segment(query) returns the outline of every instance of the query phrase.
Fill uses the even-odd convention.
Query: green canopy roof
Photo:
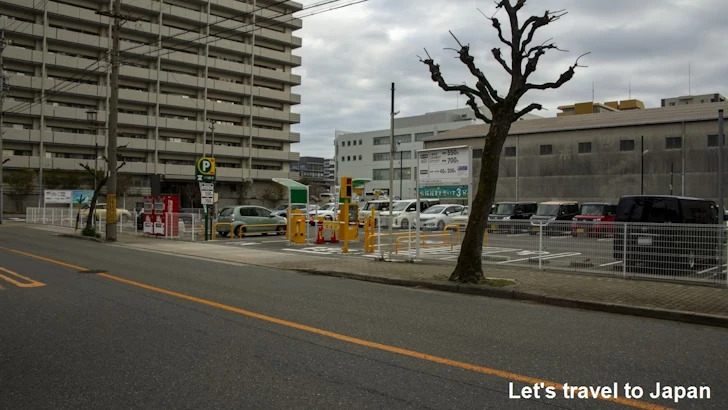
[[[273,178],[272,180],[277,183],[285,187],[289,190],[289,199],[291,203],[299,203],[308,204],[308,186],[287,178]]]
[[[288,178],[272,178],[273,181],[288,188],[292,190],[307,190],[308,186],[305,185]]]

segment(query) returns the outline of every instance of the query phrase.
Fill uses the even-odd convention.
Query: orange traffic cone
[[[338,243],[338,240],[336,235],[337,229],[333,229],[332,231],[332,235],[329,242],[332,243]]]
[[[320,225],[317,232],[316,244],[324,244],[325,242],[323,234],[323,226]]]

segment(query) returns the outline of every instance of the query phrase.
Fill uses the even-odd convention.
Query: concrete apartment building
[[[661,100],[661,106],[665,107],[681,105],[698,104],[702,104],[716,102],[725,102],[725,97],[720,94],[716,93],[714,94],[707,94],[694,96],[690,95],[686,96],[674,97]]]
[[[126,164],[120,172],[133,176],[132,194],[143,195],[155,191],[180,194],[193,181],[195,158],[212,152],[217,161],[217,187],[222,205],[260,200],[272,185],[271,177],[299,178],[289,167],[300,155],[291,151],[291,144],[300,142],[300,134],[291,131],[291,126],[300,122],[300,115],[291,111],[302,97],[292,92],[302,79],[291,71],[301,65],[301,58],[292,53],[303,44],[293,33],[302,27],[302,20],[291,18],[291,13],[302,9],[301,3],[266,0],[226,1],[204,2],[192,0],[138,0],[122,3],[122,12],[135,18],[121,26],[121,60],[119,100],[119,156]],[[109,81],[110,18],[97,13],[109,10],[109,4],[88,0],[33,2],[22,0],[0,0],[0,26],[11,43],[4,51],[4,63],[11,87],[5,102],[5,128],[3,157],[8,158],[6,173],[20,168],[39,169],[81,170],[79,163],[92,163],[106,148]],[[183,195],[183,207],[199,206],[199,199]],[[86,120],[88,110],[98,110],[96,124]],[[253,180],[252,187],[243,188],[242,181]]]
[[[394,125],[394,141],[395,145],[394,166],[394,197],[411,198],[415,197],[416,151],[423,148],[425,139],[443,132],[483,122],[476,119],[470,107],[460,109],[439,111],[411,117],[395,118]],[[385,194],[389,192],[389,167],[390,129],[382,129],[374,131],[358,132],[335,131],[335,156],[337,177],[346,176],[357,178],[369,178],[373,181],[366,186],[367,193],[371,193],[375,190],[380,190]],[[530,114],[523,117],[523,119],[541,118]],[[481,111],[489,115],[487,108],[481,107]]]
[[[336,174],[336,165],[335,158],[324,158],[324,179],[328,181],[335,182]],[[334,183],[338,185],[338,182]]]
[[[556,199],[566,199],[584,201],[617,201],[621,195],[640,194],[644,175],[643,193],[648,194],[669,194],[693,196],[716,200],[718,195],[718,111],[723,108],[728,114],[728,102],[715,102],[622,111],[614,111],[536,119],[513,124],[501,157],[496,200],[525,200],[542,201]],[[482,154],[484,139],[488,129],[487,124],[461,128],[434,136],[425,140],[425,148],[473,145],[475,155]],[[476,184],[480,170],[480,160],[475,160],[474,169]]]

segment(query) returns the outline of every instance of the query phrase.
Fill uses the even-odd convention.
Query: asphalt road
[[[728,408],[725,368],[728,357],[728,330],[694,325],[382,285],[261,268],[176,257],[103,244],[56,237],[44,232],[7,226],[0,229],[0,267],[17,274],[0,273],[22,284],[36,283],[35,287],[21,287],[0,276],[0,408],[388,408],[620,408],[630,405],[645,409],[650,402],[678,408]],[[509,381],[517,391],[538,380],[592,386],[631,383],[645,388],[645,396],[638,401],[615,403],[603,400],[564,399],[560,389],[556,399],[509,399]],[[711,387],[711,399],[674,401],[648,398],[657,381],[665,385],[702,385]],[[80,268],[102,270],[108,274],[78,273]]]

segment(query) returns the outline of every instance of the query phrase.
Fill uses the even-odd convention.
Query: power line
[[[26,102],[5,112],[11,114],[18,113],[47,100],[52,95],[68,92],[82,84],[68,81],[75,79],[75,75],[64,81],[63,88],[55,90],[55,86],[45,91],[45,97],[36,101]],[[352,2],[309,13],[301,16],[296,16],[282,21],[274,19],[283,16],[288,15],[293,13],[283,13],[273,17],[265,18],[268,21],[273,20],[277,22],[267,27],[272,27],[295,20],[347,7],[368,1],[369,0],[358,0]],[[189,47],[181,49],[169,49],[171,50],[153,57],[155,58],[161,58],[174,52],[186,50],[193,47],[200,47],[222,40],[228,39],[238,33],[234,33],[228,37],[216,38],[207,42],[193,44]],[[125,59],[120,59],[121,64],[135,61],[139,61],[152,53],[161,51],[157,49]],[[95,69],[91,71],[87,69],[107,57],[105,56],[91,64],[85,69],[88,73],[77,79],[80,80],[103,73]],[[307,10],[325,5],[339,2],[340,0],[326,0],[306,7],[302,10]],[[224,30],[216,34],[237,30],[243,27],[250,26],[250,24],[246,23],[245,24]],[[206,34],[196,39],[188,40],[181,44],[191,43],[211,36]],[[261,27],[254,27],[251,29],[238,34],[245,34],[259,29]],[[180,33],[176,36],[193,31],[188,29],[187,31]]]

